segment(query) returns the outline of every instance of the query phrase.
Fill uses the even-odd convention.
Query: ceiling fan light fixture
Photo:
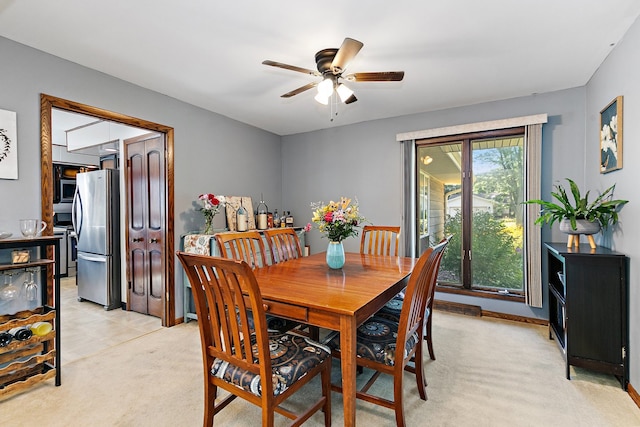
[[[314,98],[317,102],[323,105],[328,105],[331,94],[331,93],[327,96],[319,92]]]
[[[318,95],[320,95],[324,97],[330,97],[333,91],[333,82],[331,78],[326,78],[321,82],[317,85],[318,91]]]
[[[342,102],[345,103],[350,97],[354,95],[354,92],[343,84],[341,83],[337,86],[336,90]]]

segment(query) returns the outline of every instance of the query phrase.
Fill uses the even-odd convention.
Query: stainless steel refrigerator
[[[121,306],[120,214],[119,203],[119,178],[117,170],[105,169],[77,174],[72,219],[77,238],[77,288],[79,301],[88,300],[103,305],[107,311]]]

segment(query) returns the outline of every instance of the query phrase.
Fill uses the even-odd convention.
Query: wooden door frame
[[[164,299],[163,303],[164,308],[161,320],[163,326],[172,326],[176,324],[175,307],[175,296],[174,239],[174,129],[167,126],[64,99],[41,93],[41,202],[42,220],[47,223],[47,227],[43,234],[48,235],[53,235],[53,191],[52,130],[51,126],[52,108],[56,108],[148,130],[165,134],[166,160],[165,164],[166,180],[166,222],[165,227],[166,233],[165,288],[163,294]]]

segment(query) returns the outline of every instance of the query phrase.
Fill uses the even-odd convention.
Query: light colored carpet
[[[640,426],[640,411],[614,377],[572,369],[572,381],[564,379],[564,360],[554,341],[549,341],[547,328],[488,318],[476,318],[436,311],[434,315],[434,341],[437,360],[427,362],[428,402],[420,401],[415,386],[415,377],[408,373],[404,377],[405,409],[410,426]],[[0,402],[0,426],[198,426],[202,424],[203,401],[200,347],[197,323],[190,323],[151,332],[88,357],[65,364],[62,373],[62,386],[56,387],[49,382]],[[241,400],[237,400],[216,417],[216,424],[224,426],[260,426],[260,409]],[[357,407],[357,423],[363,426],[395,426],[393,411],[358,400]],[[341,394],[332,393],[333,426],[343,426]],[[290,406],[295,407],[319,392],[319,384],[313,382],[299,394]],[[388,395],[392,392],[390,379],[380,378],[374,388]],[[317,426],[323,425],[322,414],[316,414],[306,425]],[[277,426],[287,425],[289,420],[276,415]],[[339,379],[339,365],[335,364],[335,376]]]

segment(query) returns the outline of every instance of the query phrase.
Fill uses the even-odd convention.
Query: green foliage
[[[566,178],[570,186],[570,191],[573,197],[573,203],[570,199],[564,187],[558,184],[554,185],[556,190],[550,193],[560,204],[537,199],[525,201],[524,204],[539,204],[541,207],[541,213],[540,217],[536,219],[535,224],[542,225],[548,223],[551,227],[555,221],[559,222],[563,219],[569,219],[573,230],[576,230],[576,219],[584,219],[591,222],[598,221],[603,229],[618,222],[618,212],[629,200],[612,200],[613,192],[615,188],[615,184],[610,187],[606,190],[591,203],[588,202],[589,191],[586,192],[583,198],[576,183],[570,179]]]
[[[474,150],[474,163],[479,162],[485,164],[490,164],[495,167],[484,173],[474,175],[473,193],[494,201],[494,213],[499,216],[515,217],[517,221],[521,221],[522,184],[523,180],[523,155],[521,146]]]
[[[495,218],[487,212],[474,212],[473,217],[472,246],[472,272],[473,284],[486,287],[522,290],[523,278],[523,269],[521,248],[517,239],[501,220]],[[462,232],[461,228],[462,220],[461,214],[457,213],[454,217],[448,216],[445,225],[445,234],[453,236],[443,257],[442,264],[442,269],[457,276],[459,281],[462,262],[461,256],[462,238]]]

